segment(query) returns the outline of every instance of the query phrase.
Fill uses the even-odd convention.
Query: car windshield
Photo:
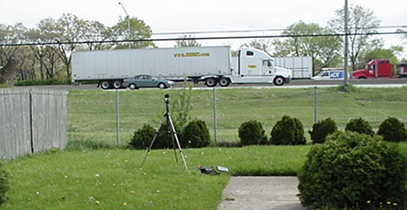
[[[314,76],[325,76],[323,74],[328,72],[326,71],[320,71]]]

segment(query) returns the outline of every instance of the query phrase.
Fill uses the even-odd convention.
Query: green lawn
[[[309,146],[254,146],[241,148],[218,148],[182,149],[189,170],[185,170],[179,155],[179,150],[174,154],[174,150],[153,150],[147,157],[143,167],[140,167],[146,152],[141,151],[118,149],[106,149],[83,151],[67,151],[51,152],[20,158],[5,164],[4,169],[8,172],[11,189],[8,193],[9,200],[0,207],[0,209],[117,209],[125,208],[136,209],[195,209],[200,210],[215,209],[221,199],[223,190],[227,183],[231,174],[278,175],[294,174],[304,162]],[[197,168],[198,165],[209,166],[223,166],[229,168],[230,172],[215,176],[202,174]],[[176,162],[175,154],[177,154],[178,163]]]
[[[310,146],[252,146],[240,148],[229,148],[211,147],[199,149],[182,149],[189,169],[185,171],[178,150],[154,150],[148,155],[143,168],[139,168],[147,152],[140,150],[129,150],[123,149],[132,136],[133,132],[147,123],[154,127],[158,126],[165,110],[164,94],[170,94],[172,100],[176,100],[183,91],[174,89],[164,90],[119,91],[120,148],[91,150],[86,147],[63,151],[51,151],[24,157],[4,163],[3,167],[9,175],[10,190],[7,194],[9,199],[0,209],[157,209],[216,209],[230,175],[295,175],[304,162]],[[216,89],[217,111],[217,127],[218,141],[238,141],[237,131],[242,122],[256,120],[261,122],[268,136],[273,126],[284,115],[298,118],[303,124],[305,132],[311,129],[314,122],[314,88],[293,89],[275,88],[271,89]],[[407,119],[407,113],[404,108],[407,103],[407,88],[365,88],[346,93],[332,88],[322,88],[317,90],[317,120],[331,117],[342,130],[349,119],[363,117],[376,130],[381,122],[390,116],[396,117],[405,123]],[[105,145],[116,145],[116,116],[115,91],[91,90],[93,91],[71,91],[68,95],[68,134],[70,142],[77,144],[95,142]],[[191,118],[205,120],[213,137],[214,119],[212,89],[192,90],[192,107]],[[229,168],[230,172],[215,176],[200,174],[197,165],[210,166],[223,166]],[[400,148],[407,154],[407,144],[403,143]]]

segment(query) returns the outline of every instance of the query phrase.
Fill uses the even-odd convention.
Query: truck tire
[[[217,80],[216,78],[209,78],[205,80],[205,83],[207,87],[212,87],[216,86],[218,81]]]
[[[273,82],[276,86],[280,86],[284,85],[285,81],[285,79],[283,77],[279,76],[275,77],[275,78]]]
[[[229,86],[230,82],[230,79],[228,78],[221,78],[219,81],[219,85],[223,87],[225,87]]]
[[[113,86],[115,89],[119,89],[122,88],[122,81],[118,80],[117,80],[113,82]]]
[[[163,89],[167,88],[165,84],[163,83],[159,83],[158,86],[158,88]]]
[[[110,81],[102,81],[100,85],[102,89],[106,90],[104,89],[110,89],[111,88],[111,84]]]

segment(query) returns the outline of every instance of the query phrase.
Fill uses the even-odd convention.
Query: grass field
[[[253,146],[238,148],[211,147],[199,149],[183,149],[188,170],[184,169],[178,151],[168,150],[153,150],[148,156],[142,169],[141,164],[147,152],[139,150],[127,150],[122,147],[113,147],[116,143],[116,114],[115,91],[91,90],[93,91],[71,91],[68,95],[68,132],[70,143],[70,149],[62,151],[51,151],[23,157],[4,163],[3,168],[8,172],[11,188],[7,195],[9,199],[0,209],[151,209],[155,210],[170,209],[216,209],[230,175],[295,175],[304,162],[310,146]],[[237,131],[241,123],[250,120],[257,120],[261,122],[268,136],[274,124],[285,114],[300,119],[304,125],[305,131],[311,129],[314,122],[314,89],[281,89],[216,89],[218,141],[238,141]],[[358,89],[345,93],[334,88],[322,88],[317,90],[317,120],[329,117],[336,121],[339,129],[343,129],[349,119],[363,117],[376,130],[381,122],[390,116],[396,117],[406,124],[407,88],[392,88],[384,89],[368,88]],[[176,100],[183,91],[174,89],[164,90],[118,91],[119,99],[120,145],[124,146],[128,143],[134,131],[146,123],[157,126],[165,111],[164,94],[170,94],[171,100]],[[214,119],[212,89],[192,90],[192,101],[193,109],[189,115],[193,118],[205,120],[213,136]],[[210,166],[223,166],[229,168],[230,172],[215,176],[200,174],[197,165]],[[87,146],[80,145],[90,142],[101,143],[102,149],[92,150]],[[401,143],[401,148],[407,157],[407,143]],[[104,149],[103,145],[114,145]]]
[[[305,132],[312,129],[314,118],[320,120],[330,117],[336,122],[339,129],[343,129],[348,121],[352,118],[364,118],[376,131],[381,122],[390,116],[399,118],[402,122],[407,122],[407,113],[405,109],[407,102],[407,87],[402,88],[356,88],[349,92],[337,91],[337,88],[318,88],[315,97],[313,88],[291,89],[282,89],[278,88],[268,89],[216,89],[216,109],[217,141],[238,141],[238,128],[244,122],[250,120],[256,120],[262,123],[268,137],[274,124],[285,115],[297,118],[303,123]],[[109,91],[93,90],[91,91],[71,91],[68,96],[69,137],[72,139],[81,140],[85,139],[116,144],[116,91]],[[164,95],[169,94],[171,100],[178,100],[183,91],[179,89],[158,90],[154,88],[134,91],[121,91],[117,92],[119,104],[120,144],[128,144],[134,132],[146,123],[157,128],[165,112]],[[193,89],[191,101],[193,108],[189,115],[193,119],[205,120],[214,140],[214,116],[213,89]]]
[[[20,158],[5,164],[4,168],[10,176],[11,189],[7,195],[9,200],[0,207],[0,209],[124,209],[178,209],[215,210],[222,196],[222,192],[232,173],[237,175],[251,173],[262,175],[287,175],[295,173],[305,160],[309,146],[255,146],[240,148],[221,148],[183,149],[189,171],[185,170],[179,156],[177,164],[173,150],[154,150],[148,155],[143,167],[140,166],[146,154],[145,151],[126,150],[117,148],[79,151],[67,151],[49,152],[33,156]],[[197,167],[198,165],[209,166],[223,166],[229,168],[230,172],[214,176],[201,174]]]

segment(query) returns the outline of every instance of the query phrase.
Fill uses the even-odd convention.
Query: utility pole
[[[131,38],[131,33],[130,22],[130,18],[124,6],[121,2],[118,2],[119,6],[120,4],[122,8],[126,15],[126,18],[128,22],[128,40],[132,39]],[[131,44],[129,40],[129,49],[131,48]]]
[[[345,91],[347,91],[349,86],[348,76],[349,72],[348,67],[348,33],[349,35],[348,26],[348,0],[345,0],[344,15],[344,28],[345,32],[344,49],[344,87]]]

